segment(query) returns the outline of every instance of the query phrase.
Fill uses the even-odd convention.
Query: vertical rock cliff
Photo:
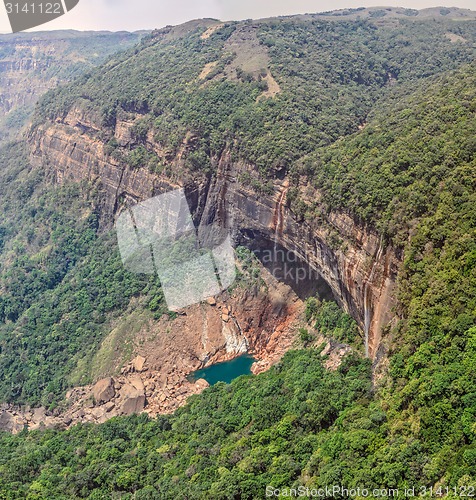
[[[364,332],[367,353],[371,358],[376,356],[383,330],[392,320],[393,291],[400,260],[391,247],[385,247],[377,233],[369,228],[361,226],[345,213],[331,212],[324,222],[311,220],[300,221],[289,208],[286,200],[289,178],[275,179],[271,194],[259,194],[242,182],[243,175],[252,172],[252,167],[241,162],[235,162],[227,151],[213,160],[215,172],[210,178],[200,174],[193,178],[184,171],[180,154],[171,160],[171,171],[182,175],[156,175],[145,169],[130,167],[106,154],[106,147],[101,138],[97,118],[74,108],[64,118],[42,126],[30,132],[31,157],[33,164],[47,169],[55,183],[86,180],[98,183],[102,193],[102,210],[104,224],[111,225],[123,205],[137,202],[179,187],[185,188],[197,226],[215,223],[231,232],[235,243],[249,246],[259,255],[266,251],[279,255],[284,264],[297,262],[305,266],[303,278],[313,270],[313,279],[318,281],[323,279],[340,305],[356,319]],[[130,141],[130,129],[139,116],[117,121],[115,135],[124,146]],[[298,292],[305,282],[288,272]],[[160,148],[149,134],[148,148]],[[306,195],[317,199],[319,194],[306,188]]]

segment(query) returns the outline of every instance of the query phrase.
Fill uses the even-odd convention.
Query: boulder
[[[131,363],[134,370],[134,371],[138,372],[142,372],[144,368],[144,365],[146,360],[145,358],[141,356],[137,356]]]
[[[140,376],[136,375],[135,376],[131,376],[129,379],[130,384],[136,389],[140,392],[143,393],[145,389],[144,384]]]
[[[195,383],[196,388],[201,391],[211,386],[210,385],[205,379],[197,379]]]
[[[106,412],[110,412],[114,409],[115,405],[113,402],[110,402],[106,404],[105,407]]]
[[[105,408],[96,408],[91,411],[91,413],[92,417],[96,420],[99,420],[104,417],[105,413],[106,413]]]
[[[122,403],[121,408],[121,413],[125,415],[129,415],[141,413],[144,409],[145,405],[145,395],[143,389],[142,391],[138,389],[131,384],[127,383],[122,387],[121,394]]]
[[[94,386],[92,391],[94,399],[96,402],[96,404],[101,404],[109,402],[113,397],[114,399],[115,393],[114,382],[112,378],[107,378],[97,382]]]

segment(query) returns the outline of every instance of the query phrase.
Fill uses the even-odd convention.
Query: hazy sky
[[[114,30],[133,30],[159,28],[169,24],[177,24],[196,18],[210,17],[225,20],[234,20],[300,13],[317,12],[342,8],[386,5],[420,9],[440,5],[475,9],[475,0],[399,0],[394,2],[382,0],[80,0],[79,5],[69,13],[36,29]],[[0,33],[11,30],[5,10],[0,1]]]

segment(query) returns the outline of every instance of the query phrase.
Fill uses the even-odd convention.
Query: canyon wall
[[[341,306],[355,318],[363,330],[368,354],[372,359],[376,356],[383,330],[393,319],[393,292],[400,260],[391,247],[385,247],[376,231],[358,225],[349,215],[335,211],[329,214],[324,222],[316,220],[298,221],[286,202],[289,179],[274,179],[272,194],[258,194],[242,181],[244,174],[253,175],[252,167],[233,160],[228,152],[214,160],[215,174],[210,178],[187,171],[182,161],[183,151],[171,158],[154,141],[152,132],[148,136],[146,147],[169,161],[168,174],[157,175],[142,168],[134,169],[106,154],[106,146],[101,136],[98,118],[74,108],[65,117],[31,131],[29,139],[33,164],[47,169],[53,181],[61,184],[67,181],[97,181],[102,195],[101,210],[104,224],[111,226],[123,207],[179,187],[184,187],[197,226],[215,223],[226,229],[232,234],[235,244],[242,244],[259,251],[264,249],[284,256],[284,261],[292,261],[295,257],[324,279]],[[133,141],[130,130],[138,116],[124,115],[116,124],[115,136],[122,147],[129,147]],[[309,186],[302,186],[303,197],[318,199],[319,194]],[[184,151],[194,139],[189,136],[182,145]],[[296,280],[295,285],[299,289],[301,283]]]
[[[125,49],[139,41],[141,34],[125,33],[57,31],[53,32],[21,33],[0,35],[0,141],[17,140],[20,129],[26,125],[35,105],[40,97],[59,84],[69,81],[88,69],[100,64],[109,55],[121,49]]]

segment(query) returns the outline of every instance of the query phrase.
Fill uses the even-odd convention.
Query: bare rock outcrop
[[[95,117],[74,108],[66,116],[38,127],[30,136],[31,159],[33,164],[48,168],[57,183],[86,180],[97,181],[102,187],[104,204],[101,213],[111,226],[123,203],[134,203],[183,186],[197,225],[214,222],[230,232],[236,245],[248,246],[251,241],[263,245],[278,244],[284,251],[297,256],[323,278],[342,307],[351,314],[365,332],[368,353],[371,358],[377,353],[383,329],[393,321],[394,290],[398,269],[403,257],[386,245],[372,228],[363,226],[346,214],[335,211],[326,215],[325,220],[298,220],[286,202],[286,195],[291,181],[285,177],[273,179],[273,193],[260,195],[240,180],[246,175],[253,177],[256,169],[232,158],[230,152],[225,150],[220,157],[211,159],[216,173],[210,181],[198,173],[192,177],[183,160],[187,148],[192,148],[197,138],[189,134],[175,157],[170,157],[160,144],[156,142],[152,133],[147,136],[146,147],[168,165],[174,175],[154,174],[145,169],[136,169],[125,166],[107,155],[104,141],[96,131],[101,125],[95,123]],[[116,126],[118,136],[130,138],[127,132],[142,115],[118,117]],[[303,200],[319,200],[320,194],[311,186],[299,186]],[[225,311],[223,321],[229,320]]]
[[[133,369],[137,372],[142,372],[144,369],[144,367],[146,359],[142,356],[138,356],[131,362]]]
[[[113,399],[115,395],[114,380],[111,378],[107,378],[97,382],[93,387],[92,392],[94,399],[97,404],[107,403]]]
[[[120,398],[123,400],[120,408],[121,414],[128,415],[141,413],[145,407],[145,400],[144,386],[140,379],[134,378],[122,387],[120,393]]]

